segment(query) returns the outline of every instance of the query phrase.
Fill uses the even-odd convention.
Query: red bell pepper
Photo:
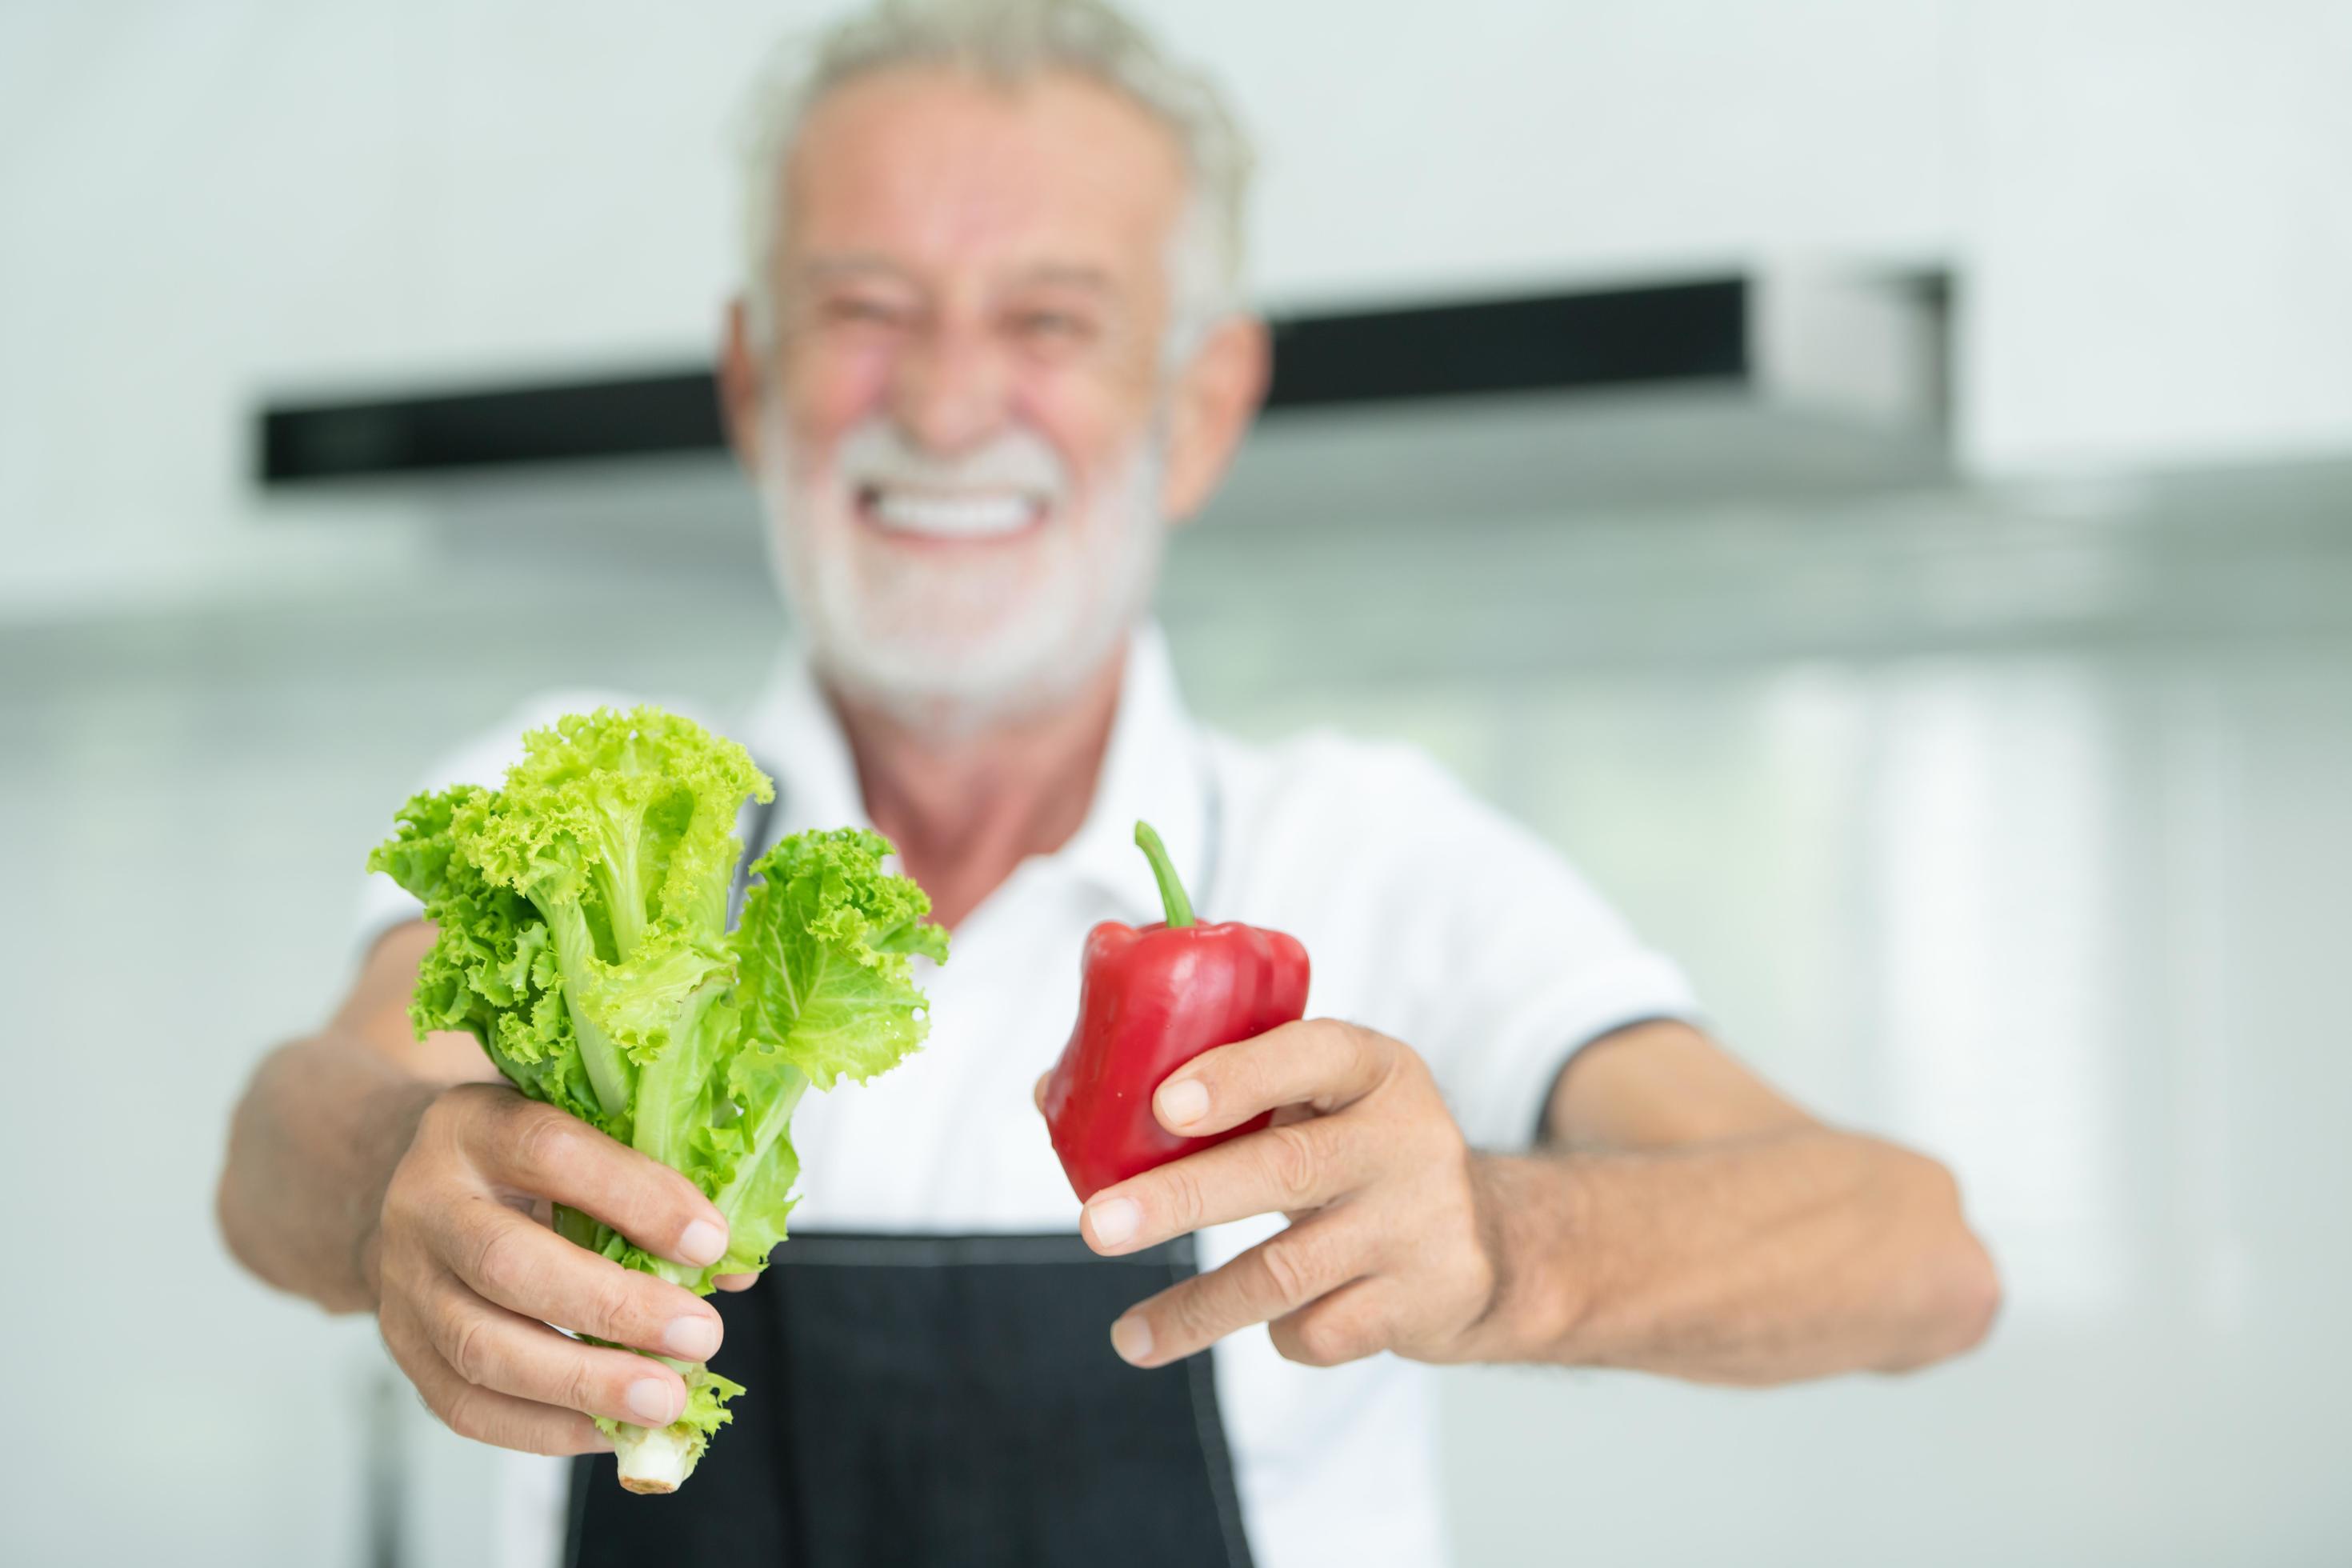
[[[1303,1016],[1310,975],[1304,946],[1287,934],[1238,923],[1196,924],[1189,900],[1157,834],[1139,821],[1135,839],[1151,864],[1166,912],[1166,921],[1139,930],[1111,921],[1096,925],[1084,946],[1079,1018],[1048,1080],[1042,1103],[1055,1149],[1081,1202],[1118,1181],[1266,1125],[1268,1114],[1208,1137],[1183,1137],[1165,1131],[1152,1114],[1152,1095],[1176,1069],[1207,1049],[1254,1037]]]

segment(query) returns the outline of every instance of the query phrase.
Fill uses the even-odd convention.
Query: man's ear
[[[761,468],[761,421],[760,414],[765,367],[751,337],[747,304],[740,295],[729,301],[718,374],[719,403],[728,440],[738,459],[747,471],[757,476]]]
[[[1198,511],[1213,493],[1264,400],[1271,374],[1271,342],[1265,323],[1256,317],[1236,315],[1216,324],[1176,378],[1170,395],[1168,450],[1160,500],[1163,515],[1171,521],[1181,521]]]

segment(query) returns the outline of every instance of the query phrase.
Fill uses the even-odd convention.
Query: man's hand
[[[684,1361],[706,1362],[720,1344],[721,1322],[709,1304],[677,1286],[611,1262],[562,1238],[530,1216],[556,1202],[592,1215],[648,1251],[698,1268],[723,1255],[728,1237],[719,1213],[688,1179],[572,1118],[499,1085],[464,1084],[444,1090],[429,1103],[385,1191],[377,1228],[362,1244],[385,1343],[431,1409],[462,1436],[546,1455],[608,1449],[589,1415],[654,1426],[677,1419],[686,1397],[682,1378],[664,1364],[627,1351],[582,1344],[547,1324]]]
[[[1290,1215],[1290,1227],[1213,1271],[1183,1282],[1134,1307],[1111,1328],[1114,1348],[1130,1363],[1155,1367],[1196,1352],[1225,1335],[1263,1321],[1284,1357],[1326,1366],[1387,1351],[1423,1361],[1460,1361],[1493,1354],[1485,1331],[1499,1296],[1501,1255],[1486,1162],[1470,1152],[1424,1062],[1404,1044],[1370,1030],[1330,1020],[1307,1020],[1203,1053],[1160,1085],[1152,1107],[1160,1123],[1176,1134],[1208,1135],[1275,1110],[1269,1128],[1182,1158],[1099,1192],[1087,1204],[1082,1232],[1099,1254],[1125,1254],[1202,1227],[1277,1211]]]

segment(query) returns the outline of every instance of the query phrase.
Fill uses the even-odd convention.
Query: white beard
[[[831,476],[806,475],[773,417],[763,447],[772,455],[761,483],[772,568],[817,668],[843,696],[876,706],[911,726],[953,735],[1046,710],[1093,678],[1147,611],[1159,574],[1166,529],[1156,507],[1162,463],[1156,425],[1083,516],[1073,514],[1074,489],[1057,454],[1033,432],[1012,430],[978,452],[946,460],[920,452],[883,417],[856,426],[839,441]],[[1047,514],[1032,537],[936,555],[894,544],[855,514],[859,488],[879,479],[951,490],[1004,486],[1047,498]],[[806,526],[819,516],[831,519],[829,530]]]

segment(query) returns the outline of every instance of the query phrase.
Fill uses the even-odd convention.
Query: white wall
[[[1469,1],[1439,8],[1304,0],[1144,0],[1139,7],[1230,79],[1265,147],[1255,272],[1270,302],[1320,304],[1684,273],[1791,256],[1844,265],[1957,259],[1964,270],[1962,452],[1983,473],[2225,460],[2352,447],[2352,11],[2336,0],[1842,0]],[[333,508],[337,528],[299,527],[310,508],[259,504],[245,476],[251,412],[268,389],[431,384],[679,362],[704,351],[733,258],[728,125],[745,79],[775,37],[830,10],[804,0],[707,0],[697,5],[459,0],[324,6],[278,0],[33,0],[0,11],[0,616],[70,614],[91,605],[254,592],[395,566],[415,552],[399,498]]]
[[[727,126],[747,76],[778,34],[829,9],[799,0],[710,0],[691,6],[548,0],[425,0],[332,6],[261,0],[182,5],[39,0],[0,14],[0,614],[58,613],[94,602],[233,592],[400,560],[401,532],[262,526],[245,474],[248,419],[265,389],[428,384],[678,361],[703,353],[730,279],[733,240]],[[1265,147],[1257,271],[1268,298],[1288,302],[1376,299],[1729,266],[1764,249],[1934,256],[1951,240],[1948,0],[1797,0],[1769,6],[1677,0],[1641,6],[1497,0],[1436,9],[1308,0],[1156,0],[1140,7],[1229,78]]]
[[[2352,448],[2352,5],[2326,0],[1972,0],[1972,152],[1963,222],[1969,325],[1963,429],[1969,458],[1986,471],[2238,461]]]

